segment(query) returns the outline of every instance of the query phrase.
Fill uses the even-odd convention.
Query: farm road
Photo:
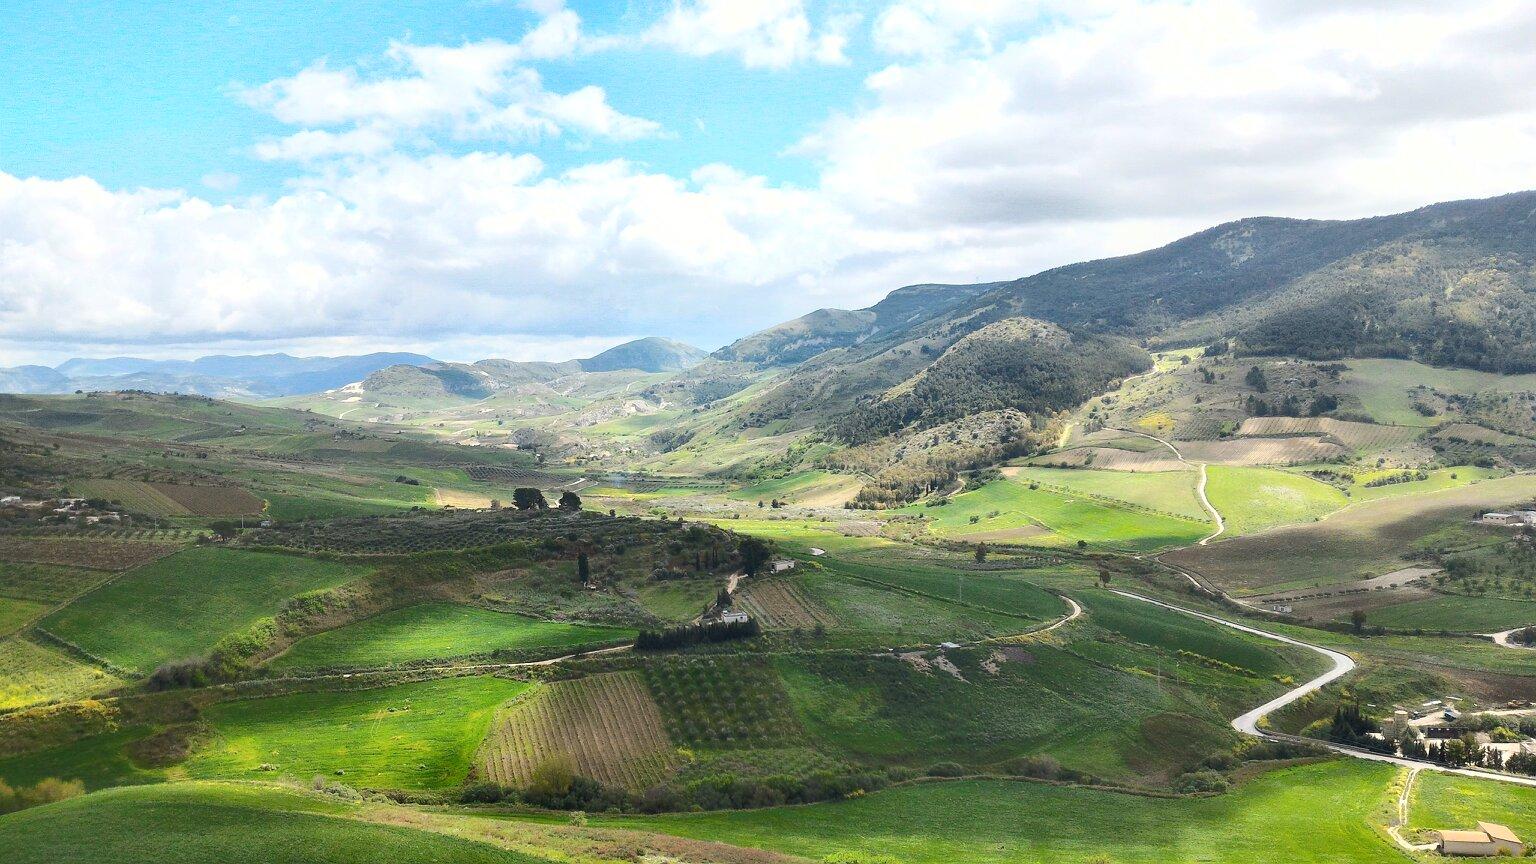
[[[1243,632],[1310,650],[1329,658],[1334,664],[1332,669],[1276,698],[1233,719],[1230,725],[1243,734],[1290,743],[1304,743],[1320,747],[1354,758],[1531,787],[1536,787],[1536,777],[1524,777],[1468,768],[1455,768],[1431,762],[1376,753],[1344,745],[1264,730],[1258,725],[1267,715],[1345,676],[1355,668],[1356,662],[1345,653],[1205,613],[1192,610],[1132,592],[1112,589],[1115,594],[1151,604]]]
[[[1129,429],[1116,429],[1119,431],[1149,439],[1159,443],[1171,451],[1178,461],[1197,470],[1197,478],[1196,495],[1202,506],[1211,517],[1217,527],[1215,531],[1198,541],[1198,545],[1204,546],[1225,532],[1225,523],[1220,513],[1209,500],[1206,491],[1208,483],[1207,462],[1190,462],[1171,441],[1151,434]]]

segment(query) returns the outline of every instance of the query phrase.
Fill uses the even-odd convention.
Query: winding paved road
[[[1303,743],[1322,747],[1337,753],[1355,758],[1536,788],[1536,778],[1491,772],[1473,768],[1455,768],[1428,761],[1381,754],[1341,744],[1279,733],[1260,728],[1260,722],[1270,713],[1294,702],[1351,672],[1356,665],[1352,658],[1341,652],[1229,620],[1218,616],[1196,611],[1129,591],[1111,589],[1114,594],[1151,604],[1246,633],[1307,649],[1328,657],[1334,664],[1332,669],[1276,698],[1233,719],[1230,725],[1243,734],[1290,743]]]

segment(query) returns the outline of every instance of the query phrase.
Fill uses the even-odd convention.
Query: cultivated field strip
[[[149,485],[158,493],[172,500],[193,515],[206,516],[230,516],[255,514],[261,512],[263,505],[262,499],[241,488],[232,486],[198,486],[179,484],[154,483]]]
[[[1417,427],[1389,426],[1319,417],[1308,418],[1288,417],[1253,417],[1244,420],[1239,430],[1240,435],[1250,437],[1311,436],[1327,436],[1352,449],[1363,450],[1385,449],[1406,444],[1416,439],[1425,430]]]
[[[117,479],[91,479],[75,483],[72,490],[79,495],[90,498],[99,498],[118,503],[130,512],[156,516],[191,516],[190,510],[149,483],[135,480]]]
[[[769,629],[812,628],[819,624],[825,627],[836,625],[836,618],[830,611],[809,596],[793,581],[782,579],[772,579],[748,584],[737,597],[742,608]]]
[[[103,540],[76,538],[41,538],[10,536],[0,536],[0,561],[70,566],[101,570],[127,570],[158,559],[182,547],[174,545],[126,540]]]
[[[1348,455],[1348,449],[1317,437],[1251,438],[1210,441],[1181,442],[1180,449],[1186,459],[1198,462],[1245,466],[1301,464],[1326,461]]]
[[[1031,460],[1031,464],[1047,467],[1091,467],[1097,469],[1136,472],[1159,472],[1184,470],[1188,468],[1162,449],[1148,452],[1105,447],[1083,447],[1050,454]]]
[[[501,708],[476,759],[481,778],[507,786],[526,787],[541,761],[564,754],[574,758],[578,772],[608,785],[640,790],[661,781],[673,764],[673,751],[659,711],[639,673],[617,672],[549,684]]]

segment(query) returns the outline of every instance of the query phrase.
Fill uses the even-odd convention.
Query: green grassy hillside
[[[338,585],[367,573],[369,568],[291,556],[217,548],[193,548],[135,569],[45,618],[42,627],[121,667],[147,673],[163,662],[197,656],[209,650],[219,638],[277,610],[285,599],[307,591]]]

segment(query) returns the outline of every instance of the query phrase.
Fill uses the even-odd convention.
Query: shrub
[[[929,766],[926,773],[930,776],[935,777],[957,777],[966,776],[969,772],[965,767],[953,762],[943,762]]]
[[[1183,794],[1217,792],[1224,791],[1230,787],[1230,782],[1226,776],[1216,771],[1208,769],[1201,769],[1179,775],[1173,782],[1172,786],[1175,791]]]

